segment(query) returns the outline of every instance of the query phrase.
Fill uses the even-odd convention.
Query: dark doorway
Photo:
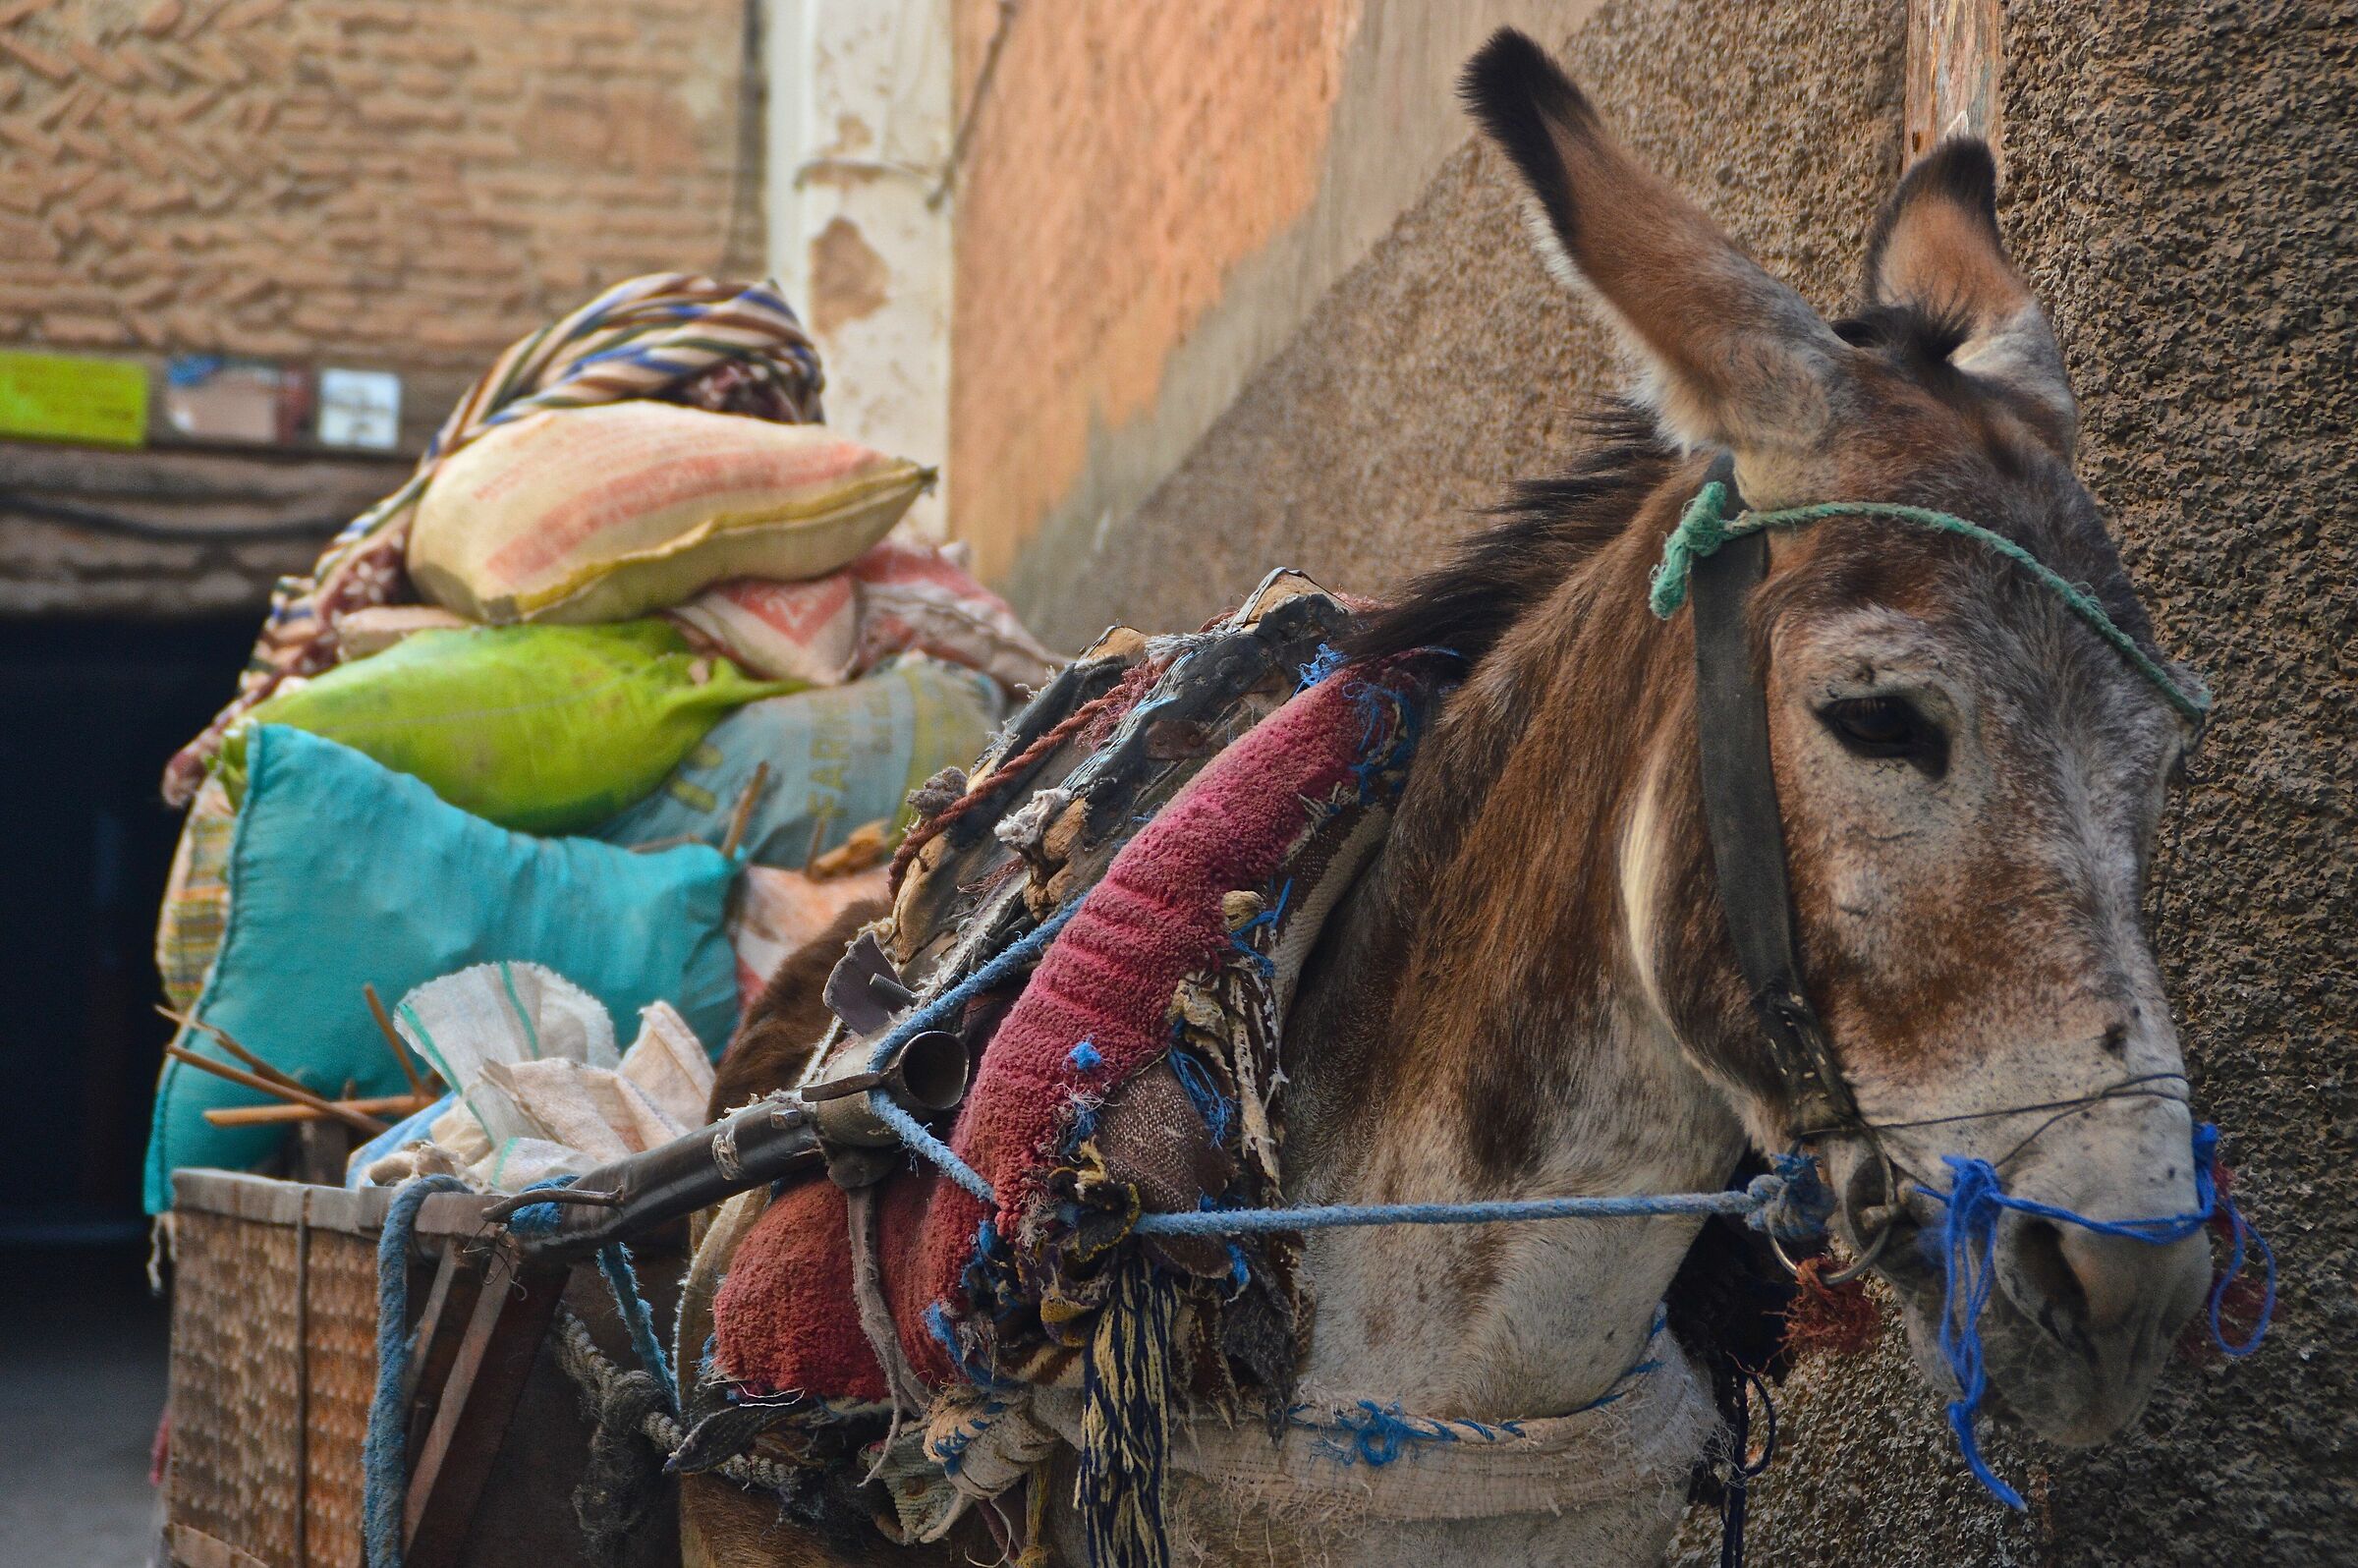
[[[181,821],[157,793],[164,759],[202,726],[230,693],[253,636],[251,617],[229,622],[29,621],[0,624],[0,1078],[10,1125],[0,1143],[0,1244],[13,1248],[82,1245],[131,1250],[143,1240],[139,1179],[153,1083],[170,1028],[152,1009],[163,998],[151,953],[154,925]]]

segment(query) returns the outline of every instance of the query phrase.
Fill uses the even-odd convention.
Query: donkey
[[[1649,575],[1681,509],[1724,453],[1747,505],[1893,500],[1971,517],[2092,591],[2141,644],[2152,638],[2093,500],[2071,473],[2077,415],[2052,330],[2001,248],[1988,149],[1951,140],[1906,174],[1869,236],[1860,312],[1828,323],[1613,141],[1589,101],[1531,39],[1502,30],[1467,66],[1464,98],[1527,187],[1534,235],[1552,271],[1608,319],[1638,370],[1637,394],[1569,476],[1524,487],[1502,518],[1366,625],[1352,653],[1365,660],[1439,644],[1468,662],[1426,736],[1387,841],[1319,940],[1286,1024],[1288,1202],[1354,1204],[1717,1188],[1744,1155],[1812,1135],[1763,1044],[1712,871],[1699,775],[1692,621],[1646,614]],[[2194,733],[2112,649],[1980,544],[1853,519],[1778,535],[1750,607],[1803,972],[1842,1074],[1875,1137],[1816,1136],[1846,1243],[1866,1252],[1899,1298],[1924,1375],[1937,1388],[1941,1279],[1911,1234],[1938,1221],[1945,1153],[1991,1159],[2014,1192],[2103,1219],[2181,1213],[2197,1204],[2182,1058],[2140,910],[2159,815]],[[1317,1304],[1300,1397],[1491,1423],[1580,1411],[1611,1392],[1644,1355],[1656,1380],[1697,1377],[1650,1329],[1697,1222],[1659,1219],[1312,1232],[1302,1261]],[[2150,1246],[2008,1213],[1994,1241],[1998,1285],[1983,1320],[1993,1410],[2067,1445],[2102,1441],[2136,1417],[2210,1272],[2202,1238]],[[1690,1452],[1631,1476],[1621,1495],[1579,1510],[1348,1531],[1310,1510],[1253,1506],[1181,1473],[1169,1484],[1172,1525],[1209,1562],[1655,1562],[1684,1504]],[[1050,1492],[1051,1536],[1067,1555],[1078,1542]]]

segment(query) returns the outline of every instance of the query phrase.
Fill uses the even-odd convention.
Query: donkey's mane
[[[1617,401],[1578,420],[1591,440],[1567,471],[1551,478],[1518,481],[1507,500],[1486,511],[1493,522],[1459,544],[1444,562],[1405,584],[1390,605],[1369,617],[1347,649],[1355,659],[1373,659],[1425,647],[1448,647],[1471,665],[1481,660],[1515,623],[1544,600],[1566,577],[1623,531],[1647,495],[1662,482],[1678,455],[1658,437],[1652,415],[1632,404]]]

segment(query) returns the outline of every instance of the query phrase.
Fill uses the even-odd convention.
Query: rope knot
[[[1722,510],[1727,496],[1725,484],[1714,480],[1704,485],[1687,507],[1678,524],[1664,543],[1662,559],[1652,576],[1649,605],[1658,619],[1668,620],[1686,600],[1693,562],[1710,556],[1735,536]]]
[[[1804,1242],[1823,1235],[1835,1210],[1835,1198],[1821,1179],[1816,1161],[1806,1154],[1791,1152],[1771,1156],[1772,1170],[1756,1177],[1748,1184],[1747,1195],[1756,1205],[1747,1216],[1747,1224],[1786,1242]]]

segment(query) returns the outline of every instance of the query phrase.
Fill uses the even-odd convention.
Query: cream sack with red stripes
[[[931,470],[870,449],[818,425],[788,425],[648,401],[533,414],[483,435],[446,462],[426,489],[408,545],[408,570],[421,593],[477,621],[591,623],[626,619],[675,605],[713,582],[732,577],[807,580],[841,568],[887,532],[933,477]]]

